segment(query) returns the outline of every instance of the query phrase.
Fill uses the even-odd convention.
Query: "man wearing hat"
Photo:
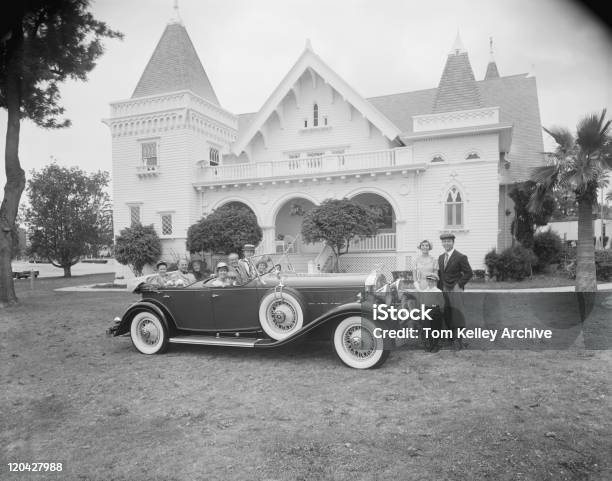
[[[251,258],[255,255],[255,246],[252,244],[245,244],[243,248],[243,258],[241,258],[239,262],[247,276],[248,279],[254,278],[255,274],[252,270],[249,260]]]
[[[439,281],[438,285],[445,294],[446,299],[445,314],[445,320],[448,328],[453,329],[456,333],[457,328],[465,327],[463,293],[465,285],[471,278],[473,274],[467,256],[454,249],[455,235],[451,233],[444,233],[440,237],[445,252],[439,256],[438,262],[439,274]],[[462,341],[454,336],[453,343],[453,347],[458,350],[462,349],[465,345]]]

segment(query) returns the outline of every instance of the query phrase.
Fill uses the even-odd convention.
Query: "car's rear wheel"
[[[260,324],[264,332],[274,340],[281,340],[291,336],[301,329],[304,325],[305,311],[305,306],[298,293],[293,290],[287,289],[280,291],[275,289],[270,291],[262,298],[259,309],[259,314]]]
[[[132,342],[138,351],[144,354],[158,354],[162,353],[167,349],[168,341],[168,333],[162,320],[154,313],[149,311],[145,311],[136,314],[131,321],[130,331]]]
[[[358,316],[352,316],[346,318],[339,323],[334,332],[333,337],[333,342],[336,354],[344,364],[352,368],[361,369],[377,368],[384,364],[390,353],[388,350],[384,349],[384,339],[375,337],[374,332],[376,328],[383,328],[383,326],[376,322],[369,319]]]

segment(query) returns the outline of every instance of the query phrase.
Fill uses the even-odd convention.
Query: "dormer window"
[[[313,127],[318,127],[319,123],[319,111],[318,104],[315,103],[313,107]]]
[[[468,153],[466,157],[466,160],[471,160],[480,159],[480,155],[477,152],[473,151],[469,153]]]

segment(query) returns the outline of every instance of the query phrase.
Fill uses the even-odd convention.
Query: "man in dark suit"
[[[438,262],[439,274],[439,282],[438,287],[444,292],[446,300],[445,311],[445,321],[448,328],[454,330],[453,341],[453,348],[459,350],[467,346],[459,339],[457,339],[456,334],[457,329],[465,326],[463,294],[465,285],[471,278],[473,274],[467,256],[454,249],[455,236],[451,233],[444,233],[440,237],[445,252],[439,256]]]

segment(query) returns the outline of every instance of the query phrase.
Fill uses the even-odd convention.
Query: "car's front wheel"
[[[361,369],[377,368],[384,364],[390,353],[389,350],[384,349],[384,343],[383,339],[375,336],[375,329],[383,327],[377,323],[369,319],[358,316],[351,316],[341,321],[336,328],[333,335],[333,342],[336,354],[344,364],[352,368]]]
[[[154,312],[145,311],[139,313],[134,316],[131,322],[130,332],[132,341],[137,350],[144,354],[158,354],[162,353],[167,349],[168,341],[168,334],[163,322]]]

